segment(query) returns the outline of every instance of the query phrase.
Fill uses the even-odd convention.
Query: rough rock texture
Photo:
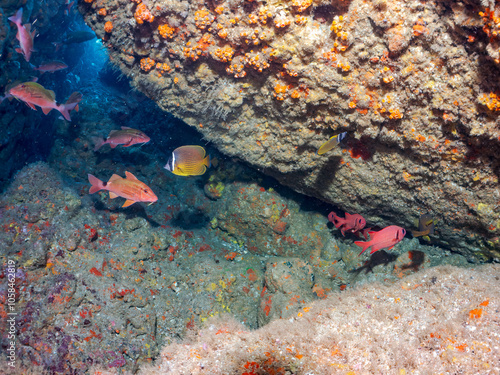
[[[296,210],[297,202],[275,191],[256,185],[257,177],[246,183],[239,181],[229,182],[230,171],[236,169],[225,162],[225,187],[220,198],[215,200],[204,197],[202,184],[161,171],[152,161],[138,170],[128,167],[140,179],[151,179],[150,185],[160,198],[156,205],[121,208],[123,198],[111,199],[107,193],[88,194],[89,184],[78,180],[88,171],[98,174],[117,168],[111,161],[122,163],[139,152],[120,148],[97,155],[78,137],[72,147],[56,144],[52,161],[66,172],[63,178],[53,167],[41,162],[30,164],[17,173],[10,187],[0,197],[0,329],[0,363],[5,360],[11,340],[7,337],[8,301],[8,262],[15,262],[15,302],[12,307],[16,313],[15,338],[16,365],[2,368],[8,374],[50,373],[85,374],[94,365],[129,373],[158,356],[162,347],[184,337],[187,331],[195,330],[211,317],[227,313],[250,329],[256,329],[275,319],[293,317],[314,302],[340,290],[348,292],[357,284],[396,281],[417,271],[444,264],[468,266],[463,256],[420,244],[418,239],[403,239],[389,254],[384,251],[358,256],[359,249],[350,238],[334,238],[326,224],[326,218],[313,211]],[[286,218],[291,228],[305,228],[305,223],[316,223],[301,240],[293,233],[275,234],[273,222],[262,220],[260,205],[237,205],[223,225],[237,227],[242,222],[252,226],[255,239],[269,241],[261,252],[251,249],[251,244],[239,244],[238,233],[211,227],[208,220],[201,226],[192,218],[201,214],[217,217],[226,210],[227,202],[248,202],[246,197],[265,203],[280,202],[292,211]],[[81,121],[82,136],[87,133],[88,122]],[[322,245],[316,239],[329,237]],[[294,256],[279,257],[280,252]]]
[[[256,331],[250,331],[228,319],[217,321],[183,341],[165,347],[155,365],[144,367],[139,374],[212,374],[298,374],[440,374],[451,373],[478,374],[497,374],[500,370],[498,336],[500,332],[499,320],[498,265],[488,265],[468,270],[451,267],[438,267],[416,274],[390,286],[378,284],[366,285],[346,293],[337,293],[325,300],[309,304],[291,318],[277,320]]]
[[[439,243],[462,253],[472,261],[500,259],[499,191],[498,187],[500,138],[498,93],[500,5],[487,10],[487,2],[473,1],[321,1],[303,0],[281,1],[193,1],[87,0],[79,5],[89,24],[107,44],[114,63],[133,80],[135,86],[164,108],[197,128],[226,154],[242,158],[296,190],[337,205],[348,211],[362,213],[371,225],[399,224],[408,228],[420,214],[429,212],[439,220]],[[350,133],[343,146],[320,157],[316,153],[317,148],[331,136],[342,131]]]

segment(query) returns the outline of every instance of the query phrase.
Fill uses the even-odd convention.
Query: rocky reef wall
[[[499,193],[498,185],[500,140],[499,117],[499,50],[500,8],[485,1],[346,1],[334,0],[248,1],[244,0],[200,1],[174,0],[85,0],[78,4],[88,23],[109,48],[112,61],[133,80],[134,85],[168,111],[197,128],[225,154],[242,159],[294,189],[337,205],[347,211],[363,214],[371,225],[397,224],[409,228],[422,213],[431,213],[439,222],[439,244],[460,252],[471,261],[498,259],[500,246]],[[316,153],[319,146],[333,135],[348,131],[344,146],[321,156]]]

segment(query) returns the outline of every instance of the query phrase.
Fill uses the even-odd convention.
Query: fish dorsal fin
[[[126,200],[122,207],[127,207],[135,203],[135,201],[130,200]]]
[[[53,108],[44,107],[43,106],[42,111],[46,116],[52,109]]]
[[[115,193],[110,191],[109,193],[110,199],[114,199],[118,197],[119,196]]]
[[[108,183],[118,180],[122,179],[123,178],[116,174],[113,174],[109,180]]]
[[[31,33],[31,25],[32,27],[31,23],[27,23],[23,25],[28,33]]]
[[[347,219],[352,216],[352,215],[346,212],[345,215],[345,219]]]
[[[121,126],[122,131],[123,130],[132,129],[132,128],[124,126]]]
[[[137,180],[138,182],[138,179],[131,173],[127,171],[125,173],[127,179],[130,180]]]
[[[112,136],[118,132],[118,130],[111,130],[108,136],[108,138]]]
[[[174,149],[174,153],[176,151],[189,154],[197,154],[202,159],[204,159],[206,155],[206,151],[202,146],[194,145],[193,146],[189,145],[187,146],[182,146],[175,150]]]

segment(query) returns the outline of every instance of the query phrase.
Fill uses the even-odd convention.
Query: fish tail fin
[[[70,109],[64,104],[62,104],[57,107],[57,108],[59,111],[67,121],[71,121],[70,114]]]
[[[211,167],[212,165],[215,169],[218,166],[219,162],[217,158],[215,157],[211,159],[210,160]]]
[[[203,160],[203,164],[206,165],[207,168],[210,168],[211,164],[210,156],[208,154]]]
[[[103,189],[104,187],[104,183],[100,180],[91,174],[88,174],[88,179],[92,186],[90,187],[89,192],[91,194],[93,194]]]
[[[15,15],[8,18],[8,20],[9,20],[16,24],[21,24],[22,20],[23,8],[21,7],[16,13]]]
[[[94,147],[94,151],[96,151],[98,150],[104,145],[105,141],[103,138],[99,137],[93,137],[91,138],[95,145]]]
[[[358,256],[360,255],[367,249],[371,246],[371,244],[368,240],[368,242],[360,241],[355,241],[354,244],[358,246],[362,247],[362,250]]]

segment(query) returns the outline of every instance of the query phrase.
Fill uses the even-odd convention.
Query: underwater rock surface
[[[3,250],[0,255],[0,321],[5,328],[10,306],[16,310],[16,365],[11,374],[42,373],[87,373],[95,366],[131,372],[159,357],[162,347],[178,341],[207,324],[209,318],[228,313],[250,330],[259,328],[275,320],[284,321],[292,319],[313,303],[341,290],[349,293],[358,285],[398,281],[418,271],[445,264],[464,267],[470,266],[464,257],[436,247],[421,245],[418,239],[404,239],[388,253],[384,251],[359,256],[359,249],[350,238],[334,238],[325,217],[314,211],[298,210],[298,202],[273,189],[257,185],[258,177],[243,183],[243,173],[230,173],[235,168],[225,161],[225,168],[209,177],[218,187],[223,174],[225,183],[218,200],[203,196],[204,185],[163,173],[151,162],[142,171],[132,170],[140,178],[153,175],[151,186],[160,195],[156,205],[143,207],[138,204],[122,209],[123,200],[109,198],[107,193],[88,194],[89,183],[65,173],[110,170],[109,159],[97,156],[83,140],[74,140],[74,147],[63,147],[57,142],[52,159],[53,166],[41,162],[30,164],[17,173],[11,185],[0,197],[0,245]],[[233,229],[247,222],[254,230],[256,242],[241,243],[242,237]],[[282,204],[291,211],[282,217],[295,231],[276,233],[276,221],[283,211]],[[10,275],[7,265],[15,263],[14,279],[15,303],[7,303]],[[0,362],[5,361],[10,341],[6,329],[2,328]],[[219,219],[216,226],[207,221],[201,226],[193,219],[201,213]],[[136,152],[119,154],[115,151],[114,159],[131,158]],[[230,217],[221,215],[227,210],[228,202],[234,202]],[[307,233],[304,223],[314,223]],[[90,127],[89,123],[81,121],[82,129]],[[231,182],[230,176],[238,176],[240,180]],[[59,175],[57,167],[66,172]],[[268,207],[270,215],[263,215]]]
[[[451,373],[478,374],[496,374],[500,370],[498,362],[500,351],[498,340],[500,329],[498,322],[499,297],[498,290],[499,265],[489,265],[467,270],[449,266],[433,268],[411,276],[390,286],[377,284],[366,285],[347,293],[337,293],[322,301],[307,305],[291,318],[277,320],[256,331],[249,331],[235,321],[219,319],[186,340],[166,346],[155,364],[142,368],[139,374],[211,374],[215,375],[236,374],[399,374],[413,373],[422,374]]]
[[[500,234],[498,177],[500,173],[499,84],[499,5],[489,10],[479,0],[462,2],[339,1],[223,1],[217,2],[174,0],[166,1],[86,0],[78,4],[88,23],[108,47],[113,62],[132,79],[134,86],[158,103],[163,108],[199,130],[225,154],[241,158],[295,190],[363,215],[371,225],[383,226],[394,224],[409,228],[422,213],[430,213],[439,221],[439,244],[462,253],[471,261],[500,259]],[[349,132],[343,146],[320,156],[315,153],[318,147],[333,135],[345,131]]]

